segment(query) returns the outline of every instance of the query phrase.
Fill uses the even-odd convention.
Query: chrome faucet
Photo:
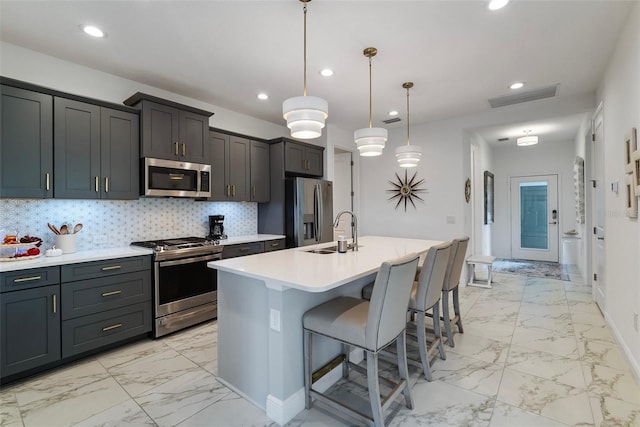
[[[336,218],[333,225],[335,229],[338,227],[339,221],[342,215],[346,213],[351,215],[352,221],[351,219],[351,224],[352,240],[353,238],[352,245],[347,249],[351,249],[354,251],[358,251],[357,228],[357,217],[352,211],[344,210],[337,214]]]

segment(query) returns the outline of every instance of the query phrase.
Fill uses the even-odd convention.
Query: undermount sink
[[[337,246],[329,246],[331,247],[320,248],[304,251],[306,252],[318,254],[331,254],[336,253],[337,249]]]

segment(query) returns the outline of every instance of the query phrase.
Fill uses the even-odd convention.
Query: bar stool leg
[[[375,426],[384,426],[384,419],[382,410],[378,374],[378,357],[377,353],[367,351],[367,373],[368,389],[373,418]]]
[[[311,347],[312,333],[306,330],[305,329],[303,337],[304,364],[304,375],[305,397],[305,405],[306,409],[311,409],[311,397],[310,393],[311,387],[311,365]]]
[[[453,348],[455,345],[453,338],[453,334],[451,328],[451,323],[449,311],[449,292],[443,290],[441,301],[442,299],[443,319],[446,334],[448,341],[448,345]]]
[[[426,380],[430,382],[432,379],[430,368],[429,357],[427,349],[428,346],[426,341],[425,320],[425,313],[419,310],[416,314],[416,329],[418,340],[418,344],[419,352],[424,374]],[[437,321],[434,317],[434,326]]]
[[[406,407],[413,410],[413,401],[410,393],[410,389],[408,379],[408,370],[406,352],[406,331],[400,335],[396,341],[396,352],[398,356],[398,360],[397,360],[399,369],[400,379],[405,381],[405,385],[402,393],[403,393],[405,400]]]
[[[464,333],[461,318],[459,302],[459,289],[457,286],[453,291],[453,299],[454,313],[456,320],[456,324],[460,333]]]
[[[446,355],[444,350],[443,343],[441,328],[439,321],[434,321],[434,328],[435,340],[437,340],[437,344],[441,360],[446,360]],[[433,319],[439,319],[439,304],[435,304],[433,307]]]

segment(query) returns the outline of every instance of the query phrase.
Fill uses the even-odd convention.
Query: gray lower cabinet
[[[150,256],[143,257],[125,258],[61,266],[62,288],[62,357],[69,357],[150,332],[152,325]]]
[[[278,239],[274,240],[251,242],[241,244],[225,245],[223,247],[222,258],[225,259],[272,251],[284,249],[286,248],[286,243],[285,239]]]
[[[137,199],[139,195],[139,115],[60,97],[54,97],[54,138],[55,198],[90,199]]]
[[[0,197],[7,198],[53,198],[53,96],[28,90],[5,85],[0,85],[1,100],[0,111]]]
[[[67,359],[150,332],[152,323],[151,256],[141,256],[0,273],[0,377],[14,379],[63,362]]]
[[[16,272],[0,273],[0,333],[0,377],[3,378],[49,364],[61,360],[60,331],[60,311],[59,307],[60,297],[59,272],[58,266],[38,269],[24,270]]]

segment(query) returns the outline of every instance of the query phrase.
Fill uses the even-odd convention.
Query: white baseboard
[[[303,410],[305,409],[305,395],[304,388],[302,388],[283,401],[271,395],[268,395],[266,401],[266,415],[271,419],[278,423],[281,426],[287,423]]]
[[[634,359],[634,356],[630,349],[626,344],[619,331],[611,320],[611,319],[605,312],[605,320],[611,331],[617,343],[623,351],[623,355],[624,355],[631,368],[631,370],[635,378],[636,383],[640,386],[640,361]]]

